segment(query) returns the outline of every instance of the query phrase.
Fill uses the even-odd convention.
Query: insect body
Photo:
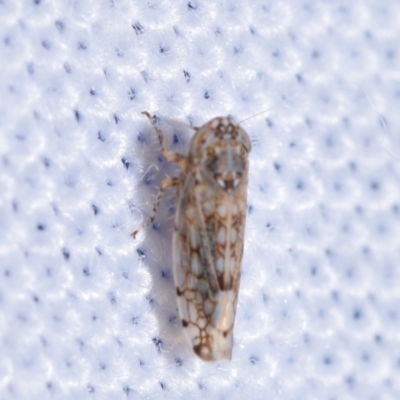
[[[168,178],[163,181],[151,217],[141,228],[150,224],[154,219],[159,202],[165,189],[170,186],[177,186],[178,196],[173,239],[173,268],[179,312],[183,327],[195,353],[201,358],[208,361],[231,358],[233,338],[233,330],[241,269],[246,211],[248,171],[248,155],[251,149],[251,143],[248,135],[242,128],[228,117],[216,117],[196,130],[190,144],[189,154],[185,156],[168,152],[164,147],[163,135],[148,113],[144,113],[151,121],[158,134],[164,156],[169,160],[178,163],[182,169],[178,178]],[[133,233],[134,237],[138,230]]]

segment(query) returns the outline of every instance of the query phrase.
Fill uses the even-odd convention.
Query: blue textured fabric
[[[400,399],[400,121],[399,2],[386,0],[321,1],[161,1],[95,0],[80,1],[31,0],[0,0],[0,396],[1,400],[88,399],[341,399]],[[144,110],[158,115],[170,148],[183,152],[191,134],[182,124],[198,126],[218,115],[232,115],[252,138],[245,250],[231,362],[209,364],[197,359],[185,341],[177,314],[171,257],[171,231],[174,208],[174,190],[167,191],[153,226],[141,232],[135,242],[129,235],[150,214],[161,179],[176,171],[163,160],[155,132],[142,114]]]

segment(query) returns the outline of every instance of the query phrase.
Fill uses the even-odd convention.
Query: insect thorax
[[[246,172],[248,168],[248,156],[251,146],[250,140],[246,132],[238,125],[230,119],[226,117],[218,117],[201,127],[196,133],[192,140],[190,154],[194,163],[199,169],[203,175],[202,178],[226,191],[231,191],[240,185],[243,178],[246,182]]]

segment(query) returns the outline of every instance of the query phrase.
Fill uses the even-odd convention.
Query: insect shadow
[[[172,238],[176,205],[177,191],[174,187],[166,189],[158,207],[154,221],[148,226],[140,229],[133,241],[139,255],[148,268],[152,278],[152,285],[146,297],[153,312],[157,319],[159,328],[158,337],[151,338],[158,351],[170,356],[172,361],[176,362],[175,357],[183,351],[189,355],[191,351],[181,328],[181,324],[178,314],[175,288],[172,269]],[[146,222],[151,215],[161,183],[165,178],[178,175],[180,171],[178,166],[165,160],[157,135],[147,118],[143,115],[143,129],[138,135],[138,143],[135,149],[135,164],[142,169],[142,176],[136,189],[134,203],[135,213],[139,210],[142,215],[142,219],[134,229],[139,228],[142,222]],[[189,142],[195,131],[188,125],[172,119],[155,117],[156,121],[164,136],[165,146],[169,151],[187,155]]]

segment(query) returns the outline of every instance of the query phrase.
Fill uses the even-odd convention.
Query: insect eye
[[[250,140],[247,134],[240,128],[238,139],[243,146],[245,150],[246,153],[248,153],[251,151],[252,145]]]

